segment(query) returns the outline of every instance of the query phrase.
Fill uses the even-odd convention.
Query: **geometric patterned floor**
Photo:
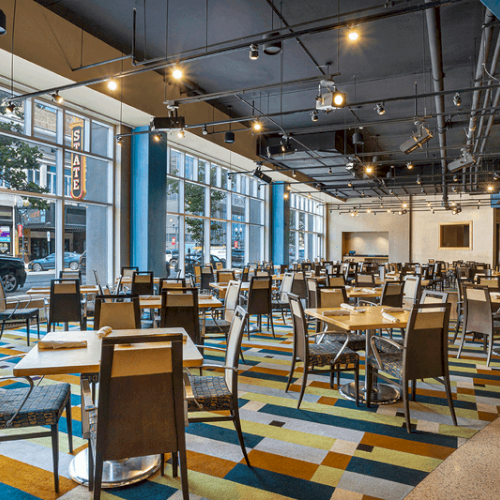
[[[291,329],[275,316],[276,339],[266,334],[253,335],[250,342],[245,336],[243,346],[246,364],[240,364],[239,387],[240,412],[244,437],[252,467],[245,464],[232,422],[190,424],[187,433],[189,491],[191,499],[230,500],[239,499],[362,500],[377,499],[398,500],[404,497],[458,447],[498,416],[500,405],[500,360],[494,358],[489,369],[486,365],[481,343],[468,344],[461,358],[456,360],[456,347],[450,347],[450,373],[458,428],[452,425],[443,386],[434,380],[418,381],[416,402],[410,402],[413,431],[409,435],[406,430],[401,402],[368,409],[342,398],[336,389],[330,389],[328,375],[311,375],[300,411],[296,409],[302,366],[297,367],[294,384],[288,394],[284,392],[291,359]],[[78,500],[91,498],[88,490],[69,479],[68,468],[72,456],[68,454],[65,418],[60,419],[60,492],[57,496],[53,490],[50,438],[0,443],[0,499]],[[164,478],[158,473],[146,481],[132,486],[103,491],[102,499],[181,499],[180,481],[171,477],[169,468]],[[75,454],[87,445],[81,436],[79,398],[79,376],[75,375],[46,377],[41,383],[48,384],[64,381],[72,384],[73,422]],[[5,331],[0,343],[0,356],[27,351],[25,329]],[[13,364],[0,362],[0,375],[8,374]],[[205,352],[210,362],[222,359],[219,354]],[[350,373],[343,373],[342,382],[353,378]],[[1,383],[7,388],[19,387],[17,383]],[[364,364],[360,368],[363,381]]]

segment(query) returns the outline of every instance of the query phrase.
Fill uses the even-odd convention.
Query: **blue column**
[[[131,201],[131,265],[138,266],[140,270],[152,270],[155,276],[165,276],[166,270],[165,250],[166,246],[166,193],[167,149],[166,138],[159,142],[155,142],[150,134],[140,134],[132,137]],[[134,132],[148,130],[148,127],[135,128]]]
[[[288,195],[285,200],[285,194],[288,194],[287,187],[287,183],[281,182],[274,182],[271,186],[271,237],[272,245],[271,254],[274,265],[289,265],[290,222],[290,198]]]

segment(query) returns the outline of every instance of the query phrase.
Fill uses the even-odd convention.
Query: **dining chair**
[[[318,343],[309,343],[310,337],[304,312],[301,300],[299,296],[290,293],[288,295],[293,323],[293,350],[291,366],[285,392],[288,392],[294,373],[296,362],[304,362],[302,380],[302,384],[297,406],[299,409],[303,398],[309,373],[325,373],[323,372],[314,372],[315,367],[330,365],[330,387],[333,388],[334,374],[343,371],[354,371],[356,390],[357,395],[359,387],[359,355],[351,349],[347,347],[350,335],[347,331],[345,334],[347,340],[343,343],[338,342]],[[355,405],[359,405],[358,398]]]
[[[153,271],[135,271],[132,273],[131,288],[131,295],[154,295],[154,278]]]
[[[80,281],[73,279],[53,279],[51,282],[49,310],[49,316],[47,324],[47,332],[50,332],[53,324],[62,323],[76,322],[80,324],[80,330],[86,330],[86,320],[82,312],[82,307],[80,291]]]
[[[396,281],[392,282],[385,282],[383,287],[379,305],[385,306],[396,307],[402,307],[403,301],[404,283]]]
[[[184,278],[161,278],[159,281],[159,294],[161,294],[161,290],[165,288],[182,288],[186,287],[186,279]]]
[[[262,316],[265,315],[268,319],[268,328],[270,322],[273,339],[275,336],[272,312],[272,282],[270,276],[262,276],[260,277],[252,277],[250,283],[246,310],[249,316],[253,315],[257,315],[257,323],[256,332],[262,332]],[[249,340],[250,340],[250,326],[248,325],[247,331]]]
[[[282,315],[283,323],[286,324],[285,314],[284,313],[289,310],[288,293],[292,292],[292,288],[293,278],[294,274],[290,272],[286,272],[283,277],[281,281],[281,285],[276,297],[272,301],[272,308],[280,311]]]
[[[188,487],[185,436],[183,369],[182,354],[183,340],[181,334],[159,335],[149,337],[137,336],[102,338],[100,373],[100,386],[97,408],[86,380],[82,381],[83,409],[83,436],[89,442],[89,485],[93,490],[93,500],[100,500],[103,466],[104,461],[127,459],[152,455],[161,455],[161,474],[164,475],[164,453],[178,454],[180,458],[181,480],[183,500],[189,500]],[[122,344],[127,344],[127,349],[120,348]],[[174,476],[178,473],[175,466]]]
[[[61,270],[59,274],[59,278],[62,279],[79,279],[81,284],[82,275],[81,274],[81,270],[75,271],[71,271]]]
[[[104,326],[110,326],[113,330],[130,329],[141,329],[141,318],[139,300],[139,295],[128,295],[125,297],[122,295],[113,295],[105,294],[96,296],[96,303],[94,323],[94,330],[98,330]]]
[[[0,339],[2,338],[7,320],[8,321],[26,321],[26,326],[27,346],[30,346],[30,323],[33,318],[36,319],[38,341],[40,339],[40,331],[39,308],[29,308],[32,298],[31,296],[23,308],[20,308],[21,300],[14,297],[6,297],[2,281],[0,279],[0,320],[2,323],[0,334]]]
[[[291,293],[298,295],[301,299],[305,302],[307,294],[306,288],[305,275],[305,271],[297,271],[293,273],[293,280],[292,284]]]
[[[214,368],[218,370],[223,369],[223,376],[199,375],[201,376],[189,375],[189,385],[187,389],[188,394],[192,392],[192,398],[188,399],[188,419],[189,423],[233,421],[237,435],[246,463],[250,466],[249,460],[245,446],[240,421],[238,399],[238,359],[241,348],[241,344],[245,326],[248,320],[248,313],[239,305],[235,310],[228,334],[227,348],[225,349],[209,346],[202,346],[206,349],[225,351],[224,365],[203,364],[202,369]],[[209,412],[203,416],[193,416],[193,412]],[[229,411],[229,415],[221,413]]]
[[[464,343],[466,334],[473,334],[473,340],[478,338],[483,339],[484,350],[487,351],[487,367],[490,364],[493,350],[493,341],[500,336],[500,322],[496,321],[494,317],[491,303],[490,292],[487,286],[475,285],[466,285],[463,287],[464,297],[464,320],[462,330],[462,334],[458,351],[457,358],[460,358]]]
[[[216,279],[217,283],[227,283],[230,281],[235,279],[234,272],[232,271],[223,271],[217,270],[216,273]]]
[[[26,381],[30,387],[17,387],[9,390],[6,385],[0,389],[0,428],[9,431],[6,435],[0,436],[0,443],[8,441],[51,437],[51,442],[55,492],[59,494],[59,431],[58,424],[64,410],[66,413],[66,426],[69,444],[69,453],[73,454],[73,446],[70,383],[54,383],[49,385],[35,386],[33,380],[27,376],[2,375],[0,381],[4,384],[13,379]],[[16,433],[15,431],[33,427],[44,427],[45,429],[35,432],[26,432]],[[10,356],[2,357],[2,362],[10,361],[24,356],[23,353]],[[19,471],[14,469],[10,470],[10,474],[18,475]],[[34,478],[26,478],[26,481],[32,481]],[[33,454],[32,450],[29,454]]]
[[[222,262],[218,261],[215,263],[216,267],[216,271],[219,271],[223,269],[223,265]]]
[[[205,319],[205,332],[208,334],[214,334],[223,333],[227,341],[227,334],[231,325],[234,315],[234,313],[238,305],[240,295],[241,283],[240,281],[233,280],[228,282],[224,304],[223,317],[222,319]]]
[[[358,287],[373,287],[376,285],[375,282],[375,276],[372,274],[361,273],[357,273],[355,277],[355,286]]]
[[[479,278],[479,285],[487,286],[490,290],[490,292],[492,291],[496,292],[500,292],[500,276],[495,277],[481,276]]]
[[[201,265],[195,265],[193,266],[194,272],[195,284],[196,286],[200,286],[201,284]]]
[[[99,292],[102,296],[103,292],[103,288],[100,281],[98,273],[96,269],[93,269],[93,271],[95,283],[98,287],[99,288]]]
[[[345,284],[345,279],[343,275],[328,274],[327,277],[326,282],[326,286],[344,286]]]
[[[411,397],[415,402],[416,392],[416,379],[422,379],[433,378],[439,381],[438,377],[442,376],[453,423],[456,427],[457,422],[453,405],[448,364],[448,329],[451,304],[447,303],[415,304],[411,309],[403,346],[385,337],[372,338],[371,343],[372,354],[366,359],[366,406],[370,407],[371,392],[373,388],[373,377],[379,378],[390,384],[394,384],[396,380],[402,394],[407,433],[411,433],[408,385],[411,381]],[[386,343],[397,349],[397,353],[381,352],[376,345]],[[389,374],[392,378],[385,377],[381,372]]]
[[[123,278],[130,279],[131,281],[133,273],[139,271],[139,268],[135,266],[122,266],[121,271],[121,273],[120,273]]]
[[[181,288],[176,287],[174,288],[163,288],[161,291],[160,328],[175,327],[179,327],[184,328],[195,344],[201,344],[203,340],[200,335],[198,296],[198,288],[189,287]]]
[[[216,282],[215,281],[212,266],[206,265],[201,268],[201,280],[200,289],[203,290],[210,290],[210,283]]]
[[[420,301],[421,304],[436,303],[446,303],[448,299],[448,292],[440,292],[432,290],[424,290],[421,296]]]
[[[414,304],[418,303],[420,299],[421,291],[421,277],[417,275],[413,276],[405,276],[404,282],[403,293],[403,302],[402,307],[406,310],[410,310]]]

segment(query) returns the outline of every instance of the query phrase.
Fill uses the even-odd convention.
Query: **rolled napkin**
[[[323,312],[323,315],[330,316],[348,316],[350,315],[350,311],[346,310],[327,310]]]
[[[396,323],[400,322],[400,319],[397,318],[390,314],[386,312],[382,312],[382,315],[385,319],[394,323]]]
[[[73,348],[80,348],[87,347],[87,340],[69,340],[65,338],[56,339],[58,338],[53,338],[50,340],[40,340],[38,343],[38,348],[43,350],[44,349],[50,349]]]
[[[382,308],[382,313],[387,312],[387,313],[394,312],[404,312],[404,309],[401,307],[392,307],[386,306]]]
[[[491,297],[493,297],[495,299],[499,299],[500,297],[500,293],[494,292],[490,292]]]
[[[379,292],[379,290],[374,288],[364,288],[363,287],[362,292],[373,294],[371,293],[375,293]]]
[[[103,326],[97,331],[97,335],[100,339],[101,338],[105,337],[111,333],[112,333],[112,328],[108,326]]]
[[[367,310],[364,308],[356,307],[346,303],[342,303],[340,306],[342,309],[354,312],[355,313],[363,313]]]

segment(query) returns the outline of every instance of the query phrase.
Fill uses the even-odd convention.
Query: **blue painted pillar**
[[[155,276],[166,276],[166,261],[165,257],[166,241],[166,191],[167,149],[166,138],[159,142],[155,142],[150,134],[132,135],[131,202],[131,265],[138,266],[141,271],[149,270],[153,271]],[[134,130],[135,132],[149,130],[149,127],[139,127]]]
[[[274,265],[289,265],[290,223],[290,197],[287,190],[287,183],[283,182],[273,182],[271,185],[271,237],[272,245],[271,252],[272,260]],[[285,200],[285,193],[287,196]]]
[[[481,0],[481,2],[498,18],[496,19],[500,19],[500,0]]]

